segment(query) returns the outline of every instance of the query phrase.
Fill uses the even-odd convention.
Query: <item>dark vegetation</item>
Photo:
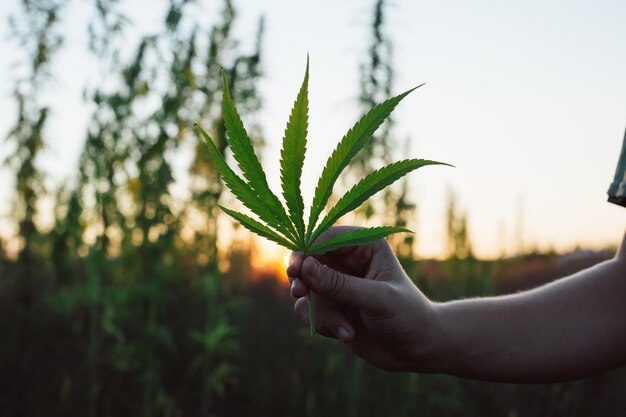
[[[7,162],[15,180],[12,217],[18,233],[0,245],[0,416],[332,416],[455,416],[459,415],[556,416],[623,415],[626,406],[624,370],[570,383],[532,386],[481,383],[439,375],[387,374],[351,357],[334,341],[308,335],[307,327],[295,319],[286,287],[271,275],[251,280],[246,239],[236,240],[229,253],[218,253],[217,243],[223,232],[217,205],[223,188],[200,140],[188,172],[192,192],[184,202],[171,196],[174,175],[170,159],[184,141],[197,141],[190,131],[194,121],[209,127],[222,152],[228,154],[220,112],[220,68],[225,68],[237,107],[251,118],[261,104],[256,88],[260,73],[263,20],[259,20],[256,48],[242,54],[231,31],[236,12],[230,1],[225,1],[219,22],[208,29],[194,22],[193,0],[170,0],[162,32],[143,37],[128,60],[121,57],[128,23],[120,8],[121,0],[94,0],[88,38],[91,52],[100,60],[104,79],[96,88],[84,92],[94,109],[76,174],[57,190],[46,189],[45,172],[38,170],[38,157],[46,145],[46,125],[50,111],[40,96],[53,78],[54,60],[64,43],[63,18],[73,2],[57,0],[24,0],[12,16],[11,32],[22,47],[24,75],[17,80],[14,93],[18,114],[7,138],[13,150]],[[569,255],[531,254],[487,262],[473,257],[466,218],[450,199],[448,215],[449,260],[416,261],[412,236],[390,240],[413,279],[429,296],[437,300],[510,292],[529,288],[605,259],[610,253]],[[363,107],[391,95],[391,41],[385,36],[383,1],[376,2],[370,49],[361,69]],[[350,220],[358,224],[384,214],[387,223],[414,229],[416,204],[409,199],[407,182],[390,190]],[[355,176],[371,170],[376,161],[386,161],[396,147],[392,123],[387,124],[374,139],[357,166]],[[38,203],[44,197],[55,198],[54,223],[47,230],[37,225]],[[231,269],[219,269],[219,259],[230,259]],[[253,138],[261,145],[262,137],[258,127]]]

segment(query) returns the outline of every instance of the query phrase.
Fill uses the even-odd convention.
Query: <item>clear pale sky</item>
[[[444,208],[447,189],[452,187],[469,216],[470,233],[478,256],[497,256],[503,246],[508,253],[513,251],[520,219],[523,227],[523,240],[528,247],[570,249],[577,245],[598,247],[619,242],[626,225],[626,210],[606,203],[606,191],[613,176],[626,124],[626,4],[623,0],[502,2],[485,0],[425,2],[395,0],[387,6],[387,30],[395,45],[396,93],[426,81],[426,85],[407,98],[396,111],[397,132],[401,138],[411,137],[410,156],[441,160],[457,165],[455,169],[432,167],[412,173],[410,182],[418,208],[418,255],[439,256],[444,246]],[[277,163],[284,124],[302,78],[307,51],[311,57],[309,149],[305,164],[304,199],[310,201],[315,182],[332,148],[358,116],[358,67],[365,56],[374,1],[235,1],[240,16],[235,27],[245,49],[254,35],[258,14],[266,14],[263,68],[265,76],[261,84],[264,107],[260,117],[269,144],[264,156],[272,184],[278,189]],[[56,81],[46,99],[54,108],[48,132],[49,146],[40,162],[53,186],[74,173],[90,109],[83,104],[81,94],[84,82],[95,83],[98,75],[86,54],[84,7],[74,7],[67,22],[68,34],[65,51],[57,57]],[[15,106],[10,96],[15,73],[10,66],[21,55],[7,39],[6,17],[18,2],[13,0],[0,3],[0,49],[4,52],[0,72],[0,135],[4,136],[15,119]],[[134,0],[131,11],[136,32],[149,32],[162,16],[156,2]],[[5,168],[0,173],[0,218],[6,218],[10,209],[11,177]],[[207,1],[197,11],[206,15],[207,27],[214,22],[221,3]],[[0,159],[12,151],[6,144],[0,144]],[[0,220],[0,229],[8,234],[7,222]],[[182,172],[185,161],[178,162]]]

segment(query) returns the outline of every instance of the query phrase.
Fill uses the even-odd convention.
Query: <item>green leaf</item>
[[[397,227],[384,226],[382,227],[376,227],[359,229],[344,233],[329,239],[317,245],[306,251],[307,254],[321,254],[343,247],[369,243],[383,238],[391,234],[403,232],[413,233],[410,230]]]
[[[309,61],[307,56],[305,76],[292,110],[284,133],[280,164],[282,191],[291,219],[297,230],[299,240],[303,243],[305,230],[304,219],[304,205],[301,193],[301,177],[306,149],[308,122],[308,95]]]
[[[284,247],[294,250],[300,249],[293,243],[279,235],[265,225],[242,213],[231,210],[220,205],[219,207],[227,214],[239,222],[244,227],[260,236],[277,243]]]
[[[262,220],[275,229],[286,234],[284,229],[280,224],[276,225],[276,220],[272,212],[268,210],[267,206],[258,196],[247,183],[234,173],[234,172],[228,165],[210,137],[198,124],[193,125],[198,129],[208,145],[208,149],[218,171],[222,177],[226,185],[237,198],[240,201]]]
[[[316,188],[310,213],[308,225],[307,240],[315,226],[321,213],[325,207],[332,192],[333,187],[340,174],[357,152],[366,144],[373,134],[390,114],[401,100],[414,90],[422,86],[423,84],[379,104],[373,108],[358,121],[346,134],[341,140],[329,158],[319,180]]]
[[[228,83],[224,72],[222,70],[223,86],[223,94],[222,107],[224,122],[227,134],[227,140],[230,146],[232,153],[249,185],[261,199],[276,219],[274,226],[282,225],[282,228],[289,231],[292,237],[296,238],[297,234],[294,226],[287,215],[282,205],[277,197],[271,190],[268,185],[265,173],[253,149],[252,144],[233,101],[228,88]]]
[[[393,163],[371,173],[364,178],[353,187],[342,197],[321,222],[311,237],[311,241],[314,241],[321,233],[329,228],[340,218],[347,213],[355,209],[377,192],[383,189],[410,172],[427,165],[449,165],[440,162],[422,159],[408,159]]]

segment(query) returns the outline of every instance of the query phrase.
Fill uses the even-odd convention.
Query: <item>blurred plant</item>
[[[43,271],[45,249],[41,235],[36,226],[39,199],[45,194],[45,176],[38,167],[38,158],[45,146],[45,129],[49,114],[49,107],[42,103],[42,96],[51,79],[51,67],[55,54],[63,43],[63,37],[59,29],[60,18],[64,5],[64,1],[44,0],[24,0],[19,3],[20,11],[8,17],[12,38],[16,40],[25,56],[16,66],[21,73],[13,93],[18,113],[14,127],[8,133],[7,140],[15,145],[5,163],[15,174],[15,187],[12,216],[18,227],[18,234],[12,238],[21,242],[14,275],[17,302],[11,317],[17,324],[17,331],[14,338],[8,338],[11,342],[12,383],[9,389],[10,403],[4,408],[17,415],[30,406],[31,394],[28,384],[33,341],[36,335],[33,329],[33,311],[38,308],[38,287],[46,280]]]
[[[386,12],[387,4],[385,0],[376,0],[373,9],[373,16],[370,27],[370,43],[363,61],[359,67],[360,77],[360,90],[358,101],[362,110],[366,111],[377,103],[388,99],[392,96],[394,76],[393,63],[393,42],[386,32],[387,16]],[[409,177],[404,177],[394,186],[385,188],[377,199],[370,199],[355,211],[355,224],[366,223],[376,216],[386,223],[394,226],[416,230],[416,205],[409,195]],[[389,164],[398,153],[403,158],[410,153],[410,138],[406,138],[401,144],[394,130],[395,122],[391,114],[360,152],[354,158],[347,170],[345,178],[360,177],[370,172],[382,164]],[[410,262],[414,255],[415,234],[398,234],[389,237],[389,243],[403,263]]]
[[[249,112],[256,110],[260,102],[255,90],[259,72],[262,20],[255,51],[249,55],[239,53],[231,33],[235,12],[231,1],[225,0],[222,18],[208,33],[209,42],[205,50],[199,49],[201,34],[190,0],[170,0],[166,10],[163,31],[144,35],[134,50],[129,48],[125,29],[129,21],[120,10],[120,0],[96,0],[94,18],[89,24],[89,47],[98,60],[101,75],[96,88],[84,94],[95,106],[80,159],[78,177],[58,193],[55,226],[51,234],[56,274],[65,286],[53,300],[54,305],[73,316],[85,338],[87,415],[98,415],[116,393],[116,387],[103,386],[102,372],[112,365],[117,374],[135,372],[143,397],[136,407],[145,415],[179,408],[166,384],[168,365],[164,358],[186,344],[171,336],[178,331],[166,323],[172,288],[182,289],[178,274],[187,257],[194,256],[201,262],[189,272],[198,279],[206,299],[199,297],[200,314],[181,328],[189,335],[211,334],[227,327],[234,331],[230,318],[235,308],[226,307],[222,295],[226,284],[218,279],[217,226],[216,210],[221,188],[217,177],[194,184],[191,200],[184,202],[173,197],[171,191],[174,181],[172,154],[184,141],[190,120],[205,120],[216,126],[224,125],[213,104],[220,90],[213,88],[223,66],[233,76],[234,88]],[[235,378],[222,378],[228,368],[233,376],[232,354],[217,356],[204,344],[194,344],[190,374],[198,377],[202,397],[197,406],[203,416],[211,412],[211,395],[221,393]],[[192,240],[183,239],[181,229],[195,206],[205,208],[206,224],[215,223],[215,227],[199,229]],[[205,163],[206,145],[195,149],[191,178],[197,178],[194,170],[213,169]],[[236,346],[235,332],[229,333],[220,338]],[[122,50],[131,52],[130,59],[122,59]]]
[[[227,387],[236,383],[237,379],[237,369],[233,358],[240,353],[240,347],[238,339],[239,333],[238,329],[231,321],[231,315],[241,309],[243,301],[240,297],[230,297],[226,300],[221,299],[224,295],[220,276],[208,273],[202,277],[202,289],[207,308],[204,328],[200,330],[193,330],[190,334],[192,340],[201,347],[202,354],[193,361],[201,367],[204,379],[203,398],[201,410],[205,416],[210,410],[213,395],[224,396]]]
[[[238,42],[233,38],[232,27],[237,14],[231,1],[225,1],[220,22],[211,29],[203,65],[205,71],[202,77],[195,76],[194,87],[202,96],[199,107],[192,104],[184,108],[188,118],[179,125],[182,133],[193,123],[189,120],[200,120],[202,124],[209,125],[218,150],[225,155],[228,149],[223,117],[220,106],[221,94],[222,70],[227,73],[230,81],[230,91],[247,116],[253,114],[261,107],[261,101],[257,91],[257,84],[260,78],[261,48],[264,30],[264,18],[259,19],[254,50],[248,54],[239,53],[236,47]],[[192,237],[188,242],[195,250],[198,261],[208,273],[217,273],[218,254],[217,245],[220,213],[218,205],[223,193],[223,186],[216,168],[211,159],[206,145],[203,140],[198,140],[195,144],[191,165],[189,170],[192,199],[184,214],[190,224],[195,224]],[[256,146],[262,146],[263,142],[258,128],[250,136]]]
[[[468,217],[466,212],[461,212],[458,206],[456,194],[452,190],[448,190],[446,214],[447,248],[448,258],[464,259],[473,257],[472,246],[469,234],[468,223]]]
[[[37,232],[34,219],[37,213],[38,198],[45,193],[44,176],[37,167],[37,159],[44,146],[44,129],[48,118],[49,108],[41,103],[40,97],[51,77],[50,68],[54,54],[58,51],[63,42],[63,37],[59,30],[60,16],[64,5],[64,1],[36,1],[21,1],[22,12],[10,16],[9,21],[12,35],[29,56],[27,60],[28,64],[19,66],[27,75],[17,81],[14,95],[18,111],[16,124],[9,132],[7,139],[15,143],[15,149],[4,162],[15,171],[16,186],[14,215],[19,226],[18,234],[23,241],[23,250],[28,251]]]

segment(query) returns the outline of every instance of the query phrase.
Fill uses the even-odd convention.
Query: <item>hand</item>
[[[310,288],[314,305],[316,329],[319,334],[341,340],[357,355],[378,367],[392,371],[431,371],[435,341],[439,340],[433,304],[419,291],[406,274],[386,241],[380,240],[373,243],[343,248],[321,255],[314,255],[303,259],[302,253],[293,253],[287,273],[292,281],[291,295],[297,299],[294,308],[297,315],[308,322],[308,308],[305,296]],[[356,228],[346,226],[331,228],[320,236],[321,241]]]

